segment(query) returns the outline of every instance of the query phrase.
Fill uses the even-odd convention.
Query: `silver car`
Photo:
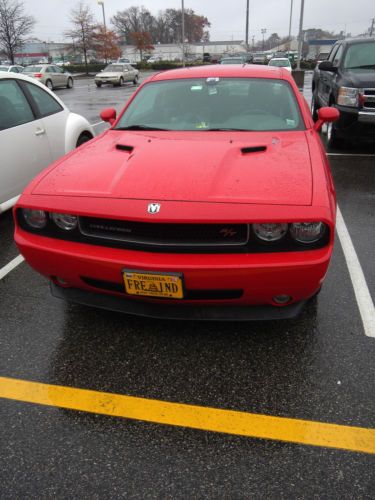
[[[138,82],[139,76],[139,71],[129,64],[115,63],[110,63],[105,69],[98,73],[95,77],[95,83],[97,87],[101,87],[103,83],[104,84],[111,84],[114,86],[120,86],[126,82],[132,82],[135,86]]]
[[[22,74],[32,77],[36,79],[47,86],[51,90],[60,87],[72,88],[74,83],[73,76],[68,72],[56,65],[52,64],[40,64],[36,65],[30,65],[25,67]]]

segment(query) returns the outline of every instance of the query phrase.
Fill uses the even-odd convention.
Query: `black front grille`
[[[364,103],[363,105],[364,109],[369,109],[374,110],[375,108],[375,89],[364,89]]]
[[[174,247],[178,246],[187,247],[201,246],[205,247],[210,246],[241,246],[246,245],[248,238],[248,224],[193,224],[151,223],[118,220],[104,219],[89,217],[80,217],[79,222],[80,231],[85,236],[106,240],[121,242],[145,246],[149,245],[152,246]]]

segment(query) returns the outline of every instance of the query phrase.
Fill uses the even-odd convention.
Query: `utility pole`
[[[300,20],[299,27],[299,32],[298,51],[297,70],[301,70],[300,65],[302,52],[303,36],[303,26],[304,6],[304,0],[301,0]]]
[[[249,51],[249,43],[248,45],[249,37],[249,0],[247,0],[246,15],[246,50]]]
[[[107,40],[106,34],[107,35],[106,25],[105,12],[104,4],[104,0],[98,0],[97,2],[102,8],[103,21],[104,29],[104,33],[105,37],[104,41],[105,47],[105,61],[107,65],[107,52],[106,48]]]
[[[184,0],[182,0],[182,64],[184,68],[185,66],[185,28],[184,9]]]
[[[262,50],[264,53],[264,36],[267,31],[267,29],[261,29],[262,37],[263,38],[262,45]]]
[[[288,55],[288,57],[290,52],[291,38],[291,28],[292,20],[293,4],[293,0],[291,0],[290,15],[289,27],[288,42],[289,44]]]
[[[372,23],[370,31],[370,37],[372,37],[374,32],[375,24],[375,18],[373,18],[372,21]]]

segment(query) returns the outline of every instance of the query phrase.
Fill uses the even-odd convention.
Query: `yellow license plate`
[[[126,293],[130,295],[146,296],[160,298],[164,298],[183,299],[183,282],[181,273],[160,273],[144,271],[123,270],[123,276]]]

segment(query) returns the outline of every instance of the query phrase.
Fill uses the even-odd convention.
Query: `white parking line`
[[[21,255],[19,255],[2,268],[0,270],[0,280],[4,278],[4,277],[14,269],[20,264],[24,261],[24,257]]]
[[[370,337],[375,337],[375,311],[373,302],[359,261],[349,233],[339,208],[337,206],[337,213],[336,228],[344,254],[351,279],[357,302],[364,328],[365,334]]]
[[[92,127],[95,127],[106,122],[102,121],[100,121],[94,124],[91,124]]]

